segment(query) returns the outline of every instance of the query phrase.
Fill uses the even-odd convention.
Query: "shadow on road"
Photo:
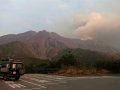
[[[9,81],[17,81],[13,78],[8,79],[10,80],[6,80]],[[4,78],[0,76],[0,81],[4,80],[2,79]]]
[[[0,81],[4,80],[2,79],[4,78],[0,76]]]

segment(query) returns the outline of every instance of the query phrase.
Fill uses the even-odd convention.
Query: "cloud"
[[[118,34],[116,33],[120,32],[120,21],[119,21],[120,19],[118,15],[107,17],[102,16],[100,13],[90,13],[89,15],[85,15],[83,16],[79,15],[75,15],[75,18],[77,18],[75,22],[76,23],[78,23],[78,21],[81,22],[86,21],[86,24],[82,26],[79,26],[79,27],[75,29],[74,33],[82,40],[90,40],[88,39],[92,40],[93,39],[106,37],[109,36],[107,37],[112,37],[108,35],[114,34]]]
[[[116,13],[112,13],[108,15],[106,15],[96,12],[90,12],[92,13],[80,14],[82,13],[78,14],[75,14],[69,17],[63,19],[63,22],[61,19],[61,22],[57,23],[55,30],[58,30],[58,34],[59,33],[62,35],[72,38],[76,38],[82,40],[93,40],[104,43],[105,44],[107,44],[115,47],[120,48],[120,19],[119,14],[120,16],[120,14]]]
[[[76,14],[69,17],[67,17],[58,22],[55,29],[57,29],[59,32],[60,33],[64,35],[65,36],[71,37],[78,38],[82,40],[93,39],[92,36],[91,37],[93,30],[94,32],[93,28],[97,27],[102,21],[103,17],[98,13],[92,12],[94,13],[87,14],[89,15],[81,14]]]
[[[65,15],[66,11],[69,12],[70,5],[62,0],[28,0],[0,0],[0,24],[1,32],[3,32],[2,35],[12,33],[18,33],[27,31],[32,29],[37,31],[45,29],[49,31],[51,30],[52,32],[52,26],[54,26],[55,21],[59,19],[60,17]]]
[[[75,16],[75,20],[78,20],[76,21],[77,23],[80,22],[78,23],[82,22],[86,22],[86,24],[82,26],[80,26],[73,32],[79,37],[80,37],[81,40],[90,40],[94,39],[93,34],[96,29],[102,22],[103,17],[98,13],[97,13],[93,12],[95,13],[91,13],[88,15],[83,15],[85,16],[77,15]]]
[[[22,29],[26,28],[26,31],[29,30],[27,28],[31,26],[30,24],[29,26],[29,23],[24,21],[24,20],[19,17],[16,15],[12,13],[6,12],[0,12],[0,33],[1,31],[0,35],[9,34],[17,33],[22,31]]]
[[[114,0],[0,0],[0,28],[1,34],[16,33],[22,32],[26,31],[30,29],[36,30],[36,31],[45,29],[49,31],[56,32],[62,35],[72,38],[78,38],[82,40],[96,40],[100,39],[109,44],[119,45],[120,40],[120,16],[119,18],[120,12],[120,6],[119,4],[120,0],[112,1]]]
[[[71,7],[71,5],[66,3],[62,3],[64,4],[59,5],[59,8],[64,9],[70,9]]]

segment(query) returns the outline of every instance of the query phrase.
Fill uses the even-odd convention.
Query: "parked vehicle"
[[[2,76],[4,80],[9,80],[10,78],[14,78],[15,80],[19,80],[20,76],[23,75],[24,75],[23,61],[22,63],[22,61],[18,61],[11,59],[4,59],[0,60],[0,76]]]

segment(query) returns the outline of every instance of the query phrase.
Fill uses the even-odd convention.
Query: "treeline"
[[[101,61],[97,62],[95,67],[98,69],[105,69],[109,71],[113,74],[119,74],[120,72],[120,60],[111,60],[109,61]]]
[[[67,49],[62,51],[55,57],[51,59],[53,60],[44,60],[38,61],[40,60],[32,61],[31,59],[31,62],[27,63],[25,66],[26,73],[54,73],[60,70],[61,69],[72,66],[79,68],[96,68],[97,70],[101,70],[103,69],[108,70],[111,74],[113,73],[115,74],[120,73],[120,59],[117,59],[104,55],[103,54],[92,51],[80,49],[73,49],[75,50],[69,49]]]

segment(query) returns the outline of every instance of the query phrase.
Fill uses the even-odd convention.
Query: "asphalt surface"
[[[51,75],[35,74],[25,74],[25,75],[21,77],[19,81],[9,80],[11,81],[4,81],[1,77],[0,82],[0,90],[120,90],[120,76],[96,76],[80,77],[69,77],[59,76]]]

